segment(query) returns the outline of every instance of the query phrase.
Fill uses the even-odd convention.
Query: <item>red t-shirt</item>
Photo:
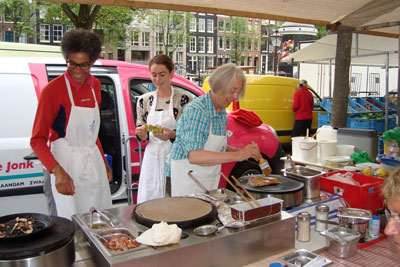
[[[94,107],[95,103],[91,89],[92,85],[93,86],[99,109],[100,108],[101,98],[101,84],[99,80],[88,74],[85,84],[79,84],[73,81],[67,71],[62,75],[49,82],[41,91],[39,98],[37,110],[34,122],[30,144],[33,150],[47,170],[51,171],[52,168],[58,163],[52,154],[48,145],[48,141],[52,142],[60,138],[65,136],[72,105],[70,101],[65,81],[64,74],[67,77],[71,85],[72,95],[76,106],[85,107]],[[104,152],[98,138],[96,143],[99,148],[105,162]]]
[[[312,109],[313,111],[314,104],[313,97],[311,93],[312,92],[309,92],[308,88],[304,86],[295,92],[294,96],[294,100],[292,108],[293,112],[296,112],[295,120],[308,120],[313,118]]]

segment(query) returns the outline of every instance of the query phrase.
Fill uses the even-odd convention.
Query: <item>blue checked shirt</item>
[[[218,115],[211,100],[210,91],[208,93],[199,97],[190,103],[185,107],[181,116],[177,123],[176,138],[172,148],[169,161],[166,167],[165,173],[166,177],[171,175],[170,164],[171,159],[179,160],[188,158],[188,153],[193,150],[203,150],[205,144],[209,136],[210,124],[210,119],[212,122],[212,132],[214,135],[225,136],[227,123],[226,112],[225,110],[221,110],[221,114]]]

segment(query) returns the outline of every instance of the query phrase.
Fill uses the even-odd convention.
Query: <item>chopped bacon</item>
[[[104,246],[108,249],[112,251],[124,251],[132,249],[137,247],[141,245],[140,244],[130,237],[126,236],[120,236],[118,237],[111,237],[109,241],[107,242],[103,242]]]

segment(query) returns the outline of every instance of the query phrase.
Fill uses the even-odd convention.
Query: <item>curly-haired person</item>
[[[108,165],[101,145],[98,136],[100,122],[101,82],[90,74],[90,69],[101,53],[101,42],[98,36],[89,30],[75,29],[66,33],[61,42],[62,53],[67,63],[67,71],[50,82],[41,90],[30,143],[33,150],[47,170],[51,173],[51,190],[55,201],[58,216],[71,219],[71,215],[78,213],[87,213],[92,206],[101,210],[111,208],[112,204],[109,182],[112,178],[112,170]]]

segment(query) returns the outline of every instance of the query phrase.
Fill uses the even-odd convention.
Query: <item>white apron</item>
[[[55,175],[51,174],[53,181],[51,182],[53,195],[56,203],[57,211],[58,216],[70,219],[73,214],[82,213],[87,213],[92,206],[100,210],[108,209],[112,207],[111,194],[104,161],[96,144],[99,130],[100,118],[98,104],[92,87],[93,96],[95,100],[95,107],[91,108],[75,106],[69,81],[65,76],[65,80],[72,107],[66,131],[65,138],[60,138],[53,142],[51,150],[55,158],[74,181],[75,193],[73,196],[61,195],[57,190],[55,186]]]
[[[195,164],[191,164],[188,159],[175,160],[171,158],[171,195],[172,197],[189,195],[193,193],[203,193],[202,189],[192,181],[192,180],[188,175],[189,170],[193,170],[192,174],[196,178],[209,190],[217,189],[220,180],[221,164],[213,166],[202,166]],[[210,121],[210,127],[209,136],[205,144],[204,149],[205,150],[216,152],[225,152],[227,144],[227,139],[226,135],[224,136],[212,135],[212,124]]]
[[[165,185],[166,187],[165,169],[167,157],[170,153],[172,146],[171,140],[163,141],[155,137],[152,132],[149,132],[149,142],[146,147],[141,167],[138,189],[138,195],[137,202],[138,204],[148,200],[165,197]],[[160,111],[155,110],[157,103],[157,95],[155,95],[154,101],[147,118],[147,124],[154,125],[160,125],[172,130],[176,128],[176,121],[173,114],[173,99],[174,89],[171,87],[171,94],[169,108],[168,110]]]

